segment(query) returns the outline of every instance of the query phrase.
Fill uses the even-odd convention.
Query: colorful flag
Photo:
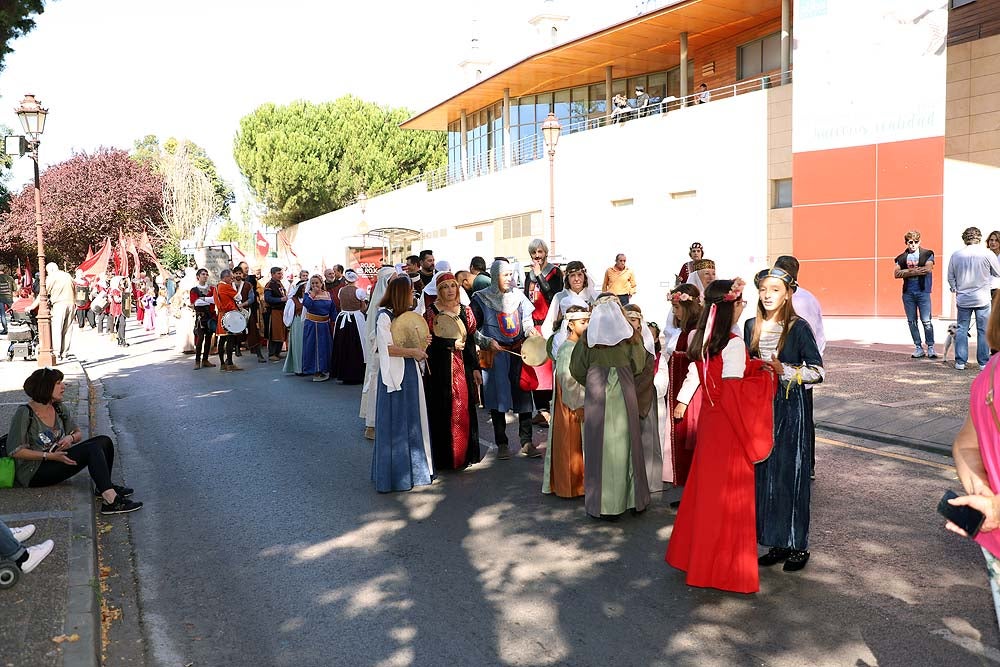
[[[289,264],[298,263],[298,258],[297,253],[294,252],[292,245],[287,236],[284,230],[280,230],[277,234],[276,238],[279,258],[283,254],[286,260]]]
[[[124,235],[122,230],[120,228],[118,246],[116,252],[116,261],[115,263],[116,275],[123,276],[128,276],[128,264],[127,249]]]
[[[138,251],[134,239],[130,236],[127,243],[128,243],[127,250],[132,257],[134,262],[133,269],[133,273],[134,277],[137,277],[140,269]]]
[[[88,243],[88,251],[86,257],[84,261],[86,261],[92,258],[94,254],[93,252],[92,245]]]

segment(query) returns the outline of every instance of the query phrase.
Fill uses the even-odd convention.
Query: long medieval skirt
[[[627,368],[612,368],[593,366],[587,371],[584,436],[585,478],[585,505],[587,513],[593,516],[621,514],[628,509],[645,510],[650,500],[642,444],[634,377]]]
[[[299,374],[303,373],[302,366],[304,341],[303,343],[303,334],[304,330],[303,319],[301,315],[296,315],[293,319],[288,331],[287,342],[287,353],[284,361],[283,370],[284,373],[290,373]]]
[[[415,486],[432,484],[433,477],[425,398],[416,362],[411,359],[405,359],[405,369],[401,389],[390,393],[380,375],[377,391],[376,422],[376,438],[373,447],[371,477],[378,492],[407,491]]]
[[[585,494],[583,443],[583,410],[571,410],[562,402],[562,389],[556,380],[554,391],[543,475],[542,493],[548,494],[553,493],[562,498],[574,498]]]
[[[340,312],[338,316],[332,344],[332,352],[330,368],[332,376],[346,384],[361,384],[365,377],[365,355],[361,339],[362,333],[359,329],[358,320],[353,317],[350,312]]]
[[[329,371],[329,365],[331,346],[330,328],[328,322],[316,322],[303,318],[303,335],[302,372],[308,374],[325,373]]]
[[[429,373],[424,378],[433,461],[436,469],[462,469],[481,460],[477,417],[473,395],[475,388],[473,369],[464,364],[463,351],[433,347],[427,361]]]
[[[667,397],[667,420],[669,440],[664,446],[663,458],[664,462],[664,481],[668,481],[677,486],[685,485],[692,462],[695,448],[702,401],[702,388],[698,388],[686,410],[684,418],[680,420],[673,419],[673,412],[677,405],[677,398],[687,373],[689,361],[686,352],[679,353],[675,352],[671,356],[669,362],[669,385]]]

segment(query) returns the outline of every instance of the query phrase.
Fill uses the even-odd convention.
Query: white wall
[[[598,282],[618,252],[625,252],[640,284],[636,300],[650,318],[662,323],[666,313],[665,298],[693,240],[703,243],[708,258],[716,260],[719,277],[741,276],[748,281],[766,262],[768,193],[767,166],[767,93],[762,91],[577,134],[561,137],[556,157],[556,253],[561,261],[582,260]],[[456,269],[467,265],[474,254],[489,259],[495,254],[489,227],[456,230],[456,226],[538,210],[532,233],[549,241],[548,160],[540,160],[428,193],[421,184],[367,200],[365,219],[370,229],[402,227],[424,231],[446,230],[445,235],[423,240],[422,245],[433,249],[437,258],[449,260]],[[306,264],[344,262],[344,250],[355,238],[362,215],[354,205],[303,223],[289,231],[296,251]],[[671,193],[698,191],[695,198],[672,199]],[[632,198],[633,206],[613,208],[611,201]],[[483,243],[474,242],[476,230],[485,232]],[[527,247],[522,248],[521,260],[527,261]]]

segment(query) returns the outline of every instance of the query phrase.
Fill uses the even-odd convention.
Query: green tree
[[[205,150],[190,140],[181,141],[173,137],[166,139],[161,146],[158,136],[151,134],[135,141],[132,156],[137,160],[150,163],[157,171],[163,171],[163,160],[183,155],[198,170],[207,177],[213,188],[217,215],[224,218],[229,216],[230,208],[235,201],[235,195],[232,187],[219,176],[215,163],[209,158]]]
[[[253,194],[267,209],[265,222],[277,226],[288,226],[342,207],[353,201],[360,192],[376,192],[399,181],[445,164],[447,160],[446,135],[442,132],[404,131],[398,126],[412,115],[407,109],[380,106],[349,95],[319,105],[299,100],[286,106],[264,104],[242,119],[234,143],[234,158]]]
[[[9,42],[26,34],[35,27],[34,15],[44,13],[44,0],[3,0],[0,4],[0,70],[3,69],[5,57],[14,50]]]

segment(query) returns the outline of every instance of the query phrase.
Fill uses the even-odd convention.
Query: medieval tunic
[[[773,451],[770,457],[756,467],[757,541],[763,546],[807,550],[811,493],[812,458],[815,436],[811,396],[804,385],[822,382],[824,372],[821,358],[811,329],[804,319],[796,319],[790,326],[778,359],[786,366],[773,402]],[[760,359],[770,359],[776,350],[781,330],[780,326],[764,322],[759,343]],[[756,317],[745,323],[744,338],[749,348]]]
[[[328,373],[332,341],[330,333],[329,319],[334,311],[333,299],[323,299],[315,300],[307,293],[303,298],[303,335],[302,372],[306,374]]]
[[[546,320],[551,306],[558,309],[558,305],[553,306],[554,296],[562,291],[564,282],[562,272],[557,266],[547,263],[542,269],[542,274],[535,277],[532,270],[527,271],[525,277],[525,295],[535,308],[532,315],[536,331],[547,337],[551,332],[543,331],[543,324]],[[553,369],[551,360],[547,359],[543,365],[535,369],[538,381],[537,391],[551,391],[553,387]]]
[[[646,351],[645,362],[641,372],[635,377],[637,403],[640,420],[640,427],[647,481],[650,492],[659,492],[663,490],[663,469],[662,446],[659,434],[659,411],[656,396],[656,388],[654,383],[656,368],[655,355]]]
[[[424,379],[433,462],[436,469],[462,469],[481,460],[476,409],[474,371],[478,369],[478,360],[473,335],[476,329],[475,320],[468,308],[461,305],[457,316],[441,312],[435,304],[423,314],[432,333],[427,362],[428,372]],[[456,340],[433,335],[435,320],[440,317],[456,318],[465,331],[463,351],[456,349]]]
[[[683,486],[686,482],[694,453],[702,401],[702,396],[696,372],[689,372],[694,366],[687,357],[687,347],[693,327],[680,332],[674,352],[670,355],[668,364],[669,382],[667,399],[667,423],[669,439],[664,444],[664,481],[672,482],[676,486]],[[673,420],[673,412],[679,402],[687,404],[684,418],[680,420]],[[685,380],[688,376],[693,380],[685,386]]]
[[[365,314],[361,311],[362,303],[357,294],[359,290],[352,282],[340,289],[339,297],[340,309],[336,317],[336,324],[333,342],[331,364],[331,374],[345,384],[361,384],[365,376],[365,368],[368,355],[364,338],[366,327]]]
[[[257,297],[255,277],[251,276],[241,283],[233,283],[238,292],[241,300],[241,308],[248,312],[246,333],[240,336],[241,341],[245,341],[248,350],[253,350],[261,344],[260,328],[259,323],[259,302]]]
[[[592,516],[622,514],[626,509],[644,510],[650,499],[643,454],[635,378],[644,368],[646,352],[642,345],[625,340],[613,346],[589,346],[586,332],[572,351],[569,369],[574,379],[585,387],[584,423],[585,497],[586,511]]]
[[[584,495],[584,473],[583,436],[585,389],[572,376],[569,369],[571,357],[577,342],[568,340],[559,347],[555,361],[554,393],[542,484],[542,493],[555,495],[566,498],[572,498]]]
[[[371,477],[378,492],[411,490],[415,486],[431,484],[434,476],[425,395],[417,363],[414,359],[389,356],[388,347],[393,344],[391,331],[392,311],[383,307],[377,314],[376,333],[379,364],[379,382],[376,401],[376,435],[373,447]]]
[[[217,313],[216,332],[219,336],[226,336],[230,333],[224,329],[223,324],[224,315],[229,312],[237,310],[237,305],[235,301],[237,294],[236,290],[231,284],[224,282],[220,282],[215,288],[214,299]]]
[[[303,308],[302,301],[294,296],[289,298],[283,314],[283,321],[287,328],[287,351],[283,366],[283,373],[303,374],[302,366],[304,342],[303,337],[304,329],[302,312]]]
[[[754,463],[766,457],[771,448],[771,403],[775,388],[774,378],[759,360],[751,360],[739,336],[733,335],[721,353],[694,364],[696,374],[706,379],[702,389],[705,394],[698,444],[665,556],[666,563],[685,572],[687,585],[747,593],[759,590],[755,520]]]
[[[491,288],[473,294],[471,309],[475,317],[477,330],[485,337],[497,341],[502,347],[518,351],[525,337],[526,328],[534,326],[530,315],[534,307],[522,294],[517,307],[510,312],[502,312],[488,297],[491,293]],[[518,413],[530,413],[532,409],[531,393],[520,388],[520,379],[522,368],[522,358],[506,353],[496,353],[492,367],[484,371],[483,404],[488,409],[504,413],[511,410]]]
[[[285,340],[287,331],[283,321],[283,313],[285,302],[281,299],[287,294],[280,280],[272,279],[267,284],[264,290],[264,298],[270,313],[268,329],[261,338],[267,338],[271,343],[273,353],[275,346],[280,352],[280,345],[275,345]]]

